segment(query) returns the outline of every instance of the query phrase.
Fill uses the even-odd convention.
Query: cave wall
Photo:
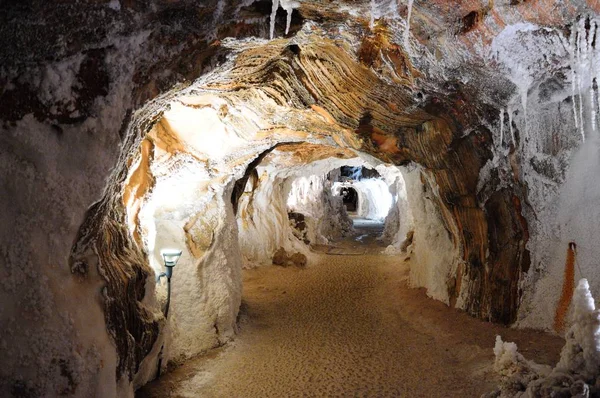
[[[335,163],[330,161],[323,165],[323,171],[318,174],[299,176],[292,181],[289,190],[287,204],[290,211],[304,215],[304,221],[306,225],[306,238],[313,244],[327,244],[332,240],[348,235],[353,229],[352,222],[345,211],[341,198],[333,195],[331,182],[328,177],[328,173]]]
[[[134,145],[124,141],[130,116],[141,104],[187,78],[195,78],[210,64],[214,51],[208,46],[214,32],[206,32],[207,23],[217,27],[213,15],[217,2],[208,3],[200,10],[194,2],[138,1],[65,1],[60,3],[39,1],[9,2],[0,4],[0,99],[2,178],[1,212],[3,217],[0,239],[3,285],[0,292],[3,302],[0,327],[4,359],[0,375],[0,395],[33,396],[53,395],[96,396],[124,396],[130,394],[133,375],[156,338],[158,325],[151,314],[144,314],[148,273],[145,256],[131,244],[124,209],[120,205],[102,199],[109,177],[121,154],[125,158]],[[83,231],[78,235],[87,239],[86,247],[70,256],[71,249],[82,224],[95,231]],[[114,307],[114,297],[129,297],[131,308]],[[260,33],[259,23],[245,25],[247,33]],[[237,16],[236,5],[223,15]],[[104,225],[105,216],[116,221],[112,226]],[[85,216],[89,205],[100,200],[98,204]],[[224,23],[220,25],[225,31],[235,25]],[[122,177],[109,180],[118,186]],[[111,335],[118,329],[118,342]],[[115,274],[107,273],[116,263]]]
[[[329,172],[334,171],[345,164],[363,164],[363,161],[352,152],[343,152],[340,148],[307,144],[298,146],[298,159],[293,159],[284,151],[276,150],[265,158],[264,162],[256,168],[256,175],[248,180],[244,194],[240,198],[238,205],[237,220],[241,250],[247,266],[271,264],[275,252],[280,248],[291,254],[298,252],[307,256],[309,265],[314,255],[310,252],[308,244],[327,244],[329,240],[342,236],[352,230],[352,224],[346,213],[341,211],[341,199],[333,196],[330,182],[327,177]],[[303,231],[294,230],[289,213],[302,214]]]
[[[236,319],[241,301],[241,262],[234,214],[230,202],[233,180],[224,184],[222,180],[198,179],[207,172],[201,164],[187,163],[185,173],[178,173],[171,163],[168,174],[158,178],[151,194],[147,196],[140,214],[140,226],[144,251],[148,253],[151,271],[150,280],[166,270],[160,252],[163,248],[176,248],[183,252],[174,271],[171,282],[172,288],[168,321],[166,325],[162,357],[165,368],[169,363],[177,364],[224,343],[232,337],[236,328]],[[166,303],[166,279],[156,286],[157,308],[164,308]],[[160,175],[163,165],[154,163],[155,175]],[[192,176],[192,180],[184,178]]]
[[[404,172],[408,205],[408,211],[413,222],[412,227],[413,231],[412,244],[410,248],[411,264],[409,279],[410,285],[416,287],[425,287],[429,296],[433,298],[462,308],[465,303],[461,303],[460,298],[468,302],[472,297],[466,297],[465,290],[461,290],[461,283],[467,285],[470,281],[462,272],[465,266],[461,260],[460,251],[460,245],[456,240],[455,232],[457,228],[452,219],[444,216],[440,208],[439,197],[436,193],[437,188],[434,181],[428,180],[427,173],[419,168]]]
[[[411,24],[405,27],[406,6],[399,7],[396,16],[373,12],[367,2],[357,2],[346,11],[315,1],[302,2],[291,28],[294,41],[228,41],[223,38],[268,37],[268,11],[249,4],[181,1],[4,2],[0,7],[0,122],[1,209],[0,250],[2,265],[0,341],[5,362],[0,371],[0,391],[7,396],[55,394],[97,396],[125,395],[142,382],[135,374],[149,375],[150,364],[143,361],[160,344],[162,321],[154,297],[151,263],[128,225],[135,217],[122,201],[131,165],[141,158],[142,140],[168,105],[162,93],[183,89],[205,72],[210,72],[198,86],[226,98],[231,107],[254,100],[261,104],[249,124],[265,138],[309,140],[327,136],[340,146],[360,149],[393,163],[417,162],[427,169],[437,191],[440,211],[464,260],[463,277],[447,288],[465,299],[458,306],[481,318],[504,322],[515,321],[520,301],[519,325],[548,327],[562,274],[565,241],[581,242],[580,263],[594,290],[600,280],[595,277],[597,197],[594,187],[594,154],[593,122],[574,124],[573,102],[590,115],[595,83],[570,88],[572,69],[589,82],[590,56],[576,66],[568,64],[572,53],[561,50],[547,62],[559,61],[556,68],[534,60],[526,69],[545,73],[526,74],[527,81],[516,81],[509,61],[485,58],[493,39],[505,28],[527,20],[568,35],[569,24],[589,33],[591,24],[578,16],[600,12],[595,2],[574,1],[487,5],[476,2],[434,2],[416,5]],[[580,124],[591,130],[570,172],[566,173],[579,141]],[[540,40],[543,48],[527,48],[514,54],[544,53],[553,41]],[[283,34],[285,14],[277,14],[276,37]],[[302,19],[322,22],[324,31],[312,22],[300,33]],[[507,141],[513,128],[519,145]],[[239,163],[242,170],[253,156]]]
[[[466,264],[464,271],[469,283],[459,285],[461,289],[467,289],[465,308],[472,314],[486,318],[493,312],[495,321],[510,322],[516,318],[517,307],[510,307],[508,311],[495,312],[494,307],[505,306],[500,301],[483,300],[490,294],[492,274],[485,267],[488,244],[488,231],[485,212],[479,205],[476,194],[479,171],[492,155],[489,146],[492,142],[489,129],[482,125],[467,135],[462,135],[466,116],[457,117],[448,103],[434,97],[418,108],[406,87],[389,84],[363,65],[356,62],[341,47],[321,38],[313,38],[315,28],[297,33],[295,46],[279,41],[257,49],[248,49],[239,55],[225,81],[244,82],[235,84],[217,82],[206,85],[213,90],[223,90],[239,97],[266,96],[277,104],[286,106],[287,120],[294,124],[294,115],[303,115],[308,106],[319,115],[328,115],[326,121],[344,130],[352,129],[361,140],[360,149],[382,159],[399,164],[413,161],[428,169],[438,188],[436,193],[446,210],[443,214],[448,225],[456,225],[457,229],[452,232]],[[348,84],[348,80],[352,82],[354,93],[349,96],[335,88]],[[514,286],[505,286],[511,297],[519,297]],[[281,86],[278,76],[286,76],[285,85]],[[255,82],[256,76],[268,76],[259,83]],[[500,264],[512,270],[513,264]],[[310,125],[321,129],[321,122]],[[459,291],[458,285],[449,290]],[[521,211],[513,206],[512,212]]]
[[[350,187],[356,191],[358,197],[357,202],[356,214],[358,217],[372,220],[383,221],[391,210],[393,202],[393,198],[391,193],[389,184],[385,180],[378,178],[367,178],[365,179],[357,180],[350,183],[338,183],[334,184],[334,190],[338,196],[342,187]]]
[[[32,113],[31,106],[39,112],[50,112],[51,105],[19,104],[21,91],[15,96],[4,90],[4,101],[10,98],[23,114],[13,114],[10,108],[2,105],[2,132],[1,136],[2,178],[1,212],[3,216],[0,248],[4,286],[0,289],[3,303],[0,327],[4,358],[0,376],[0,389],[2,395],[40,396],[46,394],[83,395],[87,394],[114,395],[118,389],[115,374],[118,360],[105,319],[106,278],[98,268],[99,258],[93,251],[87,252],[82,272],[73,272],[69,262],[69,254],[88,207],[100,197],[106,185],[106,179],[118,158],[121,142],[119,131],[127,113],[125,108],[115,107],[113,103],[127,103],[133,85],[127,81],[134,73],[129,67],[139,50],[128,48],[126,43],[118,61],[124,65],[115,81],[120,87],[110,93],[111,99],[96,104],[96,117],[87,117],[75,124],[63,124],[54,117]],[[57,88],[50,88],[48,94],[50,102],[55,92],[63,93]],[[143,290],[143,279],[138,281]]]
[[[258,175],[258,182],[240,198],[237,220],[240,241],[241,251],[245,261],[245,265],[249,267],[264,264],[272,264],[273,255],[280,247],[289,252],[301,252],[305,254],[309,254],[306,246],[294,237],[290,225],[287,208],[287,195],[289,188],[285,178],[279,177],[275,171],[262,169]]]
[[[397,167],[395,171],[390,175],[385,171],[391,170],[391,167],[379,171],[389,185],[389,190],[393,198],[393,203],[389,212],[384,221],[384,230],[382,234],[382,239],[388,246],[384,252],[394,254],[398,254],[402,252],[402,246],[406,239],[409,232],[412,228],[413,223],[413,219],[409,209],[406,182],[403,175],[403,171],[406,172],[403,167]]]
[[[1,179],[0,212],[3,218],[0,229],[0,249],[2,284],[0,295],[2,302],[0,329],[0,344],[3,348],[3,365],[0,370],[0,394],[7,396],[39,396],[47,393],[73,395],[81,391],[98,391],[99,396],[113,393],[117,389],[114,371],[118,360],[105,322],[103,300],[104,279],[95,266],[98,260],[91,253],[90,270],[87,279],[74,277],[69,266],[69,255],[72,244],[87,208],[103,191],[105,180],[96,176],[106,176],[116,159],[118,143],[117,124],[114,137],[106,137],[101,141],[88,134],[81,135],[79,129],[65,128],[61,136],[50,126],[40,122],[30,115],[9,127],[5,126],[0,137],[0,157]],[[95,157],[87,157],[86,153],[96,153]]]
[[[596,50],[593,41],[597,34],[597,19],[584,13],[564,29],[547,29],[525,24],[505,30],[492,43],[497,59],[515,87],[515,94],[500,111],[491,130],[494,143],[493,156],[481,171],[478,186],[480,200],[486,203],[492,244],[489,251],[500,253],[500,261],[517,263],[522,275],[518,288],[522,295],[520,299],[505,298],[505,302],[520,303],[517,325],[563,332],[553,324],[559,313],[569,308],[569,302],[561,304],[558,292],[581,277],[588,277],[593,292],[600,288],[595,270],[598,248],[591,223],[597,218],[598,193],[594,188],[597,184],[588,172],[597,169],[595,159],[597,114],[595,79],[597,75]],[[571,276],[565,273],[565,263],[570,242],[584,246],[577,253],[578,269]],[[502,271],[497,274],[503,284],[514,284],[516,274]],[[505,205],[511,201],[520,208],[521,217],[508,216]],[[513,225],[509,228],[496,229],[499,224]],[[520,70],[521,80],[516,78],[515,70]],[[501,231],[512,231],[512,236]],[[505,189],[514,186],[512,192]],[[561,313],[564,320],[568,314]]]
[[[435,182],[427,177],[427,172],[420,167],[400,167],[401,179],[395,183],[393,190],[397,191],[398,197],[385,221],[384,238],[390,243],[384,252],[396,256],[403,261],[410,260],[409,286],[425,288],[427,295],[446,304],[460,307],[464,305],[461,301],[470,298],[463,296],[467,291],[459,289],[463,279],[457,282],[457,278],[464,278],[464,284],[470,282],[462,273],[463,264],[460,254],[460,244],[455,239],[456,224],[447,224],[448,219],[443,215]],[[459,288],[454,290],[454,285]]]

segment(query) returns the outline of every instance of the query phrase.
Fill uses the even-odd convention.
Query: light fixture
[[[157,276],[156,280],[157,284],[164,275],[167,279],[167,298],[165,310],[164,312],[165,320],[167,319],[169,310],[170,303],[171,289],[171,278],[173,273],[173,269],[176,265],[179,259],[182,254],[182,251],[177,249],[162,249],[160,253],[163,258],[166,271],[162,273]],[[160,377],[160,373],[162,362],[162,353],[164,346],[164,342],[159,354],[158,365],[158,370],[156,378]]]
[[[166,271],[158,275],[156,280],[157,284],[164,275],[167,279],[167,299],[165,311],[165,318],[167,318],[169,309],[171,288],[170,282],[173,273],[173,269],[177,263],[182,253],[182,250],[172,249],[162,249],[161,254],[163,258]]]
[[[172,249],[164,249],[160,251],[163,258],[166,269],[166,275],[169,280],[172,275],[173,269],[177,263],[182,253],[182,250]]]

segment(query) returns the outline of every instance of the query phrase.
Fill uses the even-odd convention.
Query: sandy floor
[[[563,340],[533,331],[513,330],[479,321],[428,298],[422,290],[407,288],[405,281],[408,265],[399,262],[397,257],[368,254],[364,255],[339,255],[322,255],[322,261],[305,269],[268,267],[245,271],[244,282],[244,305],[240,332],[235,341],[205,357],[187,363],[138,392],[137,397],[318,397],[341,396],[374,397],[477,397],[493,388],[497,382],[491,370],[495,334],[501,334],[504,340],[515,341],[524,355],[541,363],[556,363]]]

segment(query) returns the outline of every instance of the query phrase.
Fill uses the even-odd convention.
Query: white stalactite
[[[576,99],[577,90],[577,86],[576,81],[577,77],[575,65],[576,65],[575,53],[574,48],[575,48],[576,34],[576,29],[574,24],[571,30],[569,41],[570,54],[571,64],[571,86],[573,114],[575,126],[578,130],[580,122],[579,119],[579,114]]]
[[[270,39],[272,40],[274,37],[276,14],[279,7],[279,0],[273,0],[272,4],[272,8],[270,18]]]
[[[410,21],[412,13],[413,0],[408,0],[408,12],[406,21],[406,25],[404,33],[404,46],[406,51],[410,50],[409,49],[409,45],[410,25]]]
[[[509,118],[509,127],[511,138],[511,142],[516,146],[515,138],[514,134],[513,123],[513,112],[511,108],[508,108],[507,110]]]
[[[273,0],[272,4],[272,8],[270,18],[270,37],[271,41],[274,37],[276,17],[277,11],[280,6],[286,11],[286,25],[285,34],[287,35],[289,31],[291,24],[292,15],[294,9],[299,7],[300,5],[299,1],[289,0]]]
[[[504,121],[504,115],[505,111],[503,107],[500,111],[500,147],[501,149],[503,145]]]

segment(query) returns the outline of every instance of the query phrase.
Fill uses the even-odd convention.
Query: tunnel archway
[[[518,326],[562,330],[569,303],[578,276],[589,278],[588,293],[600,290],[598,230],[597,109],[600,10],[595,2],[579,0],[526,2],[368,1],[339,2],[301,1],[243,3],[222,1],[62,1],[6,2],[2,3],[0,89],[1,242],[0,335],[5,364],[0,370],[0,395],[31,396],[60,395],[125,396],[153,376],[158,352],[165,340],[167,358],[185,357],[183,342],[199,347],[220,344],[233,335],[238,296],[240,256],[269,258],[271,245],[234,244],[264,234],[272,224],[261,223],[253,190],[268,200],[278,192],[275,175],[256,172],[250,165],[277,145],[287,143],[328,147],[327,151],[397,165],[403,169],[412,224],[386,220],[387,236],[394,236],[389,253],[418,257],[425,241],[447,256],[421,256],[420,267],[411,268],[410,282],[433,297],[478,318]],[[155,257],[160,246],[178,243],[187,248],[175,275],[193,275],[180,284],[189,299],[188,316],[173,314],[181,330],[202,328],[197,342],[187,333],[170,336],[160,306],[162,287],[152,280],[163,264]],[[325,228],[309,228],[316,213],[301,220],[281,204],[278,224],[294,221],[299,249]],[[577,243],[576,268],[572,263],[571,243]],[[401,221],[401,206],[391,207]]]
[[[179,218],[179,233],[191,256],[182,256],[180,269],[188,268],[202,281],[192,283],[188,289],[202,291],[194,303],[204,303],[208,294],[226,294],[228,311],[214,308],[203,327],[216,330],[204,345],[218,345],[232,336],[240,295],[239,277],[240,257],[235,244],[237,231],[234,226],[231,202],[237,181],[244,178],[256,157],[281,143],[297,142],[327,149],[327,155],[347,159],[361,153],[398,164],[419,163],[417,182],[426,188],[436,218],[443,220],[443,235],[452,241],[450,253],[458,253],[448,266],[455,275],[440,274],[445,280],[442,296],[453,304],[462,295],[461,306],[473,314],[508,322],[514,317],[518,295],[515,284],[501,287],[513,301],[491,297],[487,290],[493,286],[481,266],[485,261],[488,240],[485,213],[473,204],[478,171],[489,156],[485,149],[486,130],[459,141],[459,122],[449,117],[443,104],[409,107],[405,106],[413,101],[401,87],[388,85],[334,44],[326,41],[317,48],[308,43],[298,52],[288,52],[287,42],[278,41],[242,51],[235,62],[184,90],[176,90],[162,97],[138,113],[128,128],[123,154],[103,199],[89,214],[72,253],[72,264],[79,264],[90,250],[97,252],[102,266],[138,276],[127,281],[127,286],[146,286],[150,275],[143,247],[140,214],[150,195],[159,196],[158,186],[179,173],[194,169],[203,178],[192,185],[212,199],[203,208],[185,203],[185,218]],[[109,296],[115,298],[107,303],[106,316],[119,350],[118,374],[140,374],[139,366],[156,346],[164,320],[147,309],[124,308],[124,303],[132,294],[112,272],[108,274]],[[341,76],[334,72],[327,75],[333,80],[319,80],[320,68],[345,65],[364,100],[360,104],[350,101],[347,108],[337,108],[338,95],[333,88]],[[132,249],[117,261],[107,248],[93,247],[100,236],[115,236]],[[218,281],[212,280],[199,265],[205,259],[218,268],[228,267],[232,274]],[[280,91],[278,81],[251,81],[254,74],[271,73],[276,70],[285,72],[286,91]],[[380,102],[380,91],[388,94],[398,105],[411,110],[398,113]],[[137,294],[133,302],[152,301],[152,287],[146,295]],[[244,90],[232,89],[227,81],[244,82]],[[267,106],[257,107],[251,100],[268,97]],[[315,78],[307,80],[290,71],[295,68]],[[182,348],[190,341],[180,338],[180,356],[190,355]],[[444,152],[438,142],[455,145],[451,152]],[[113,221],[127,218],[129,231]],[[328,93],[315,100],[308,91]],[[216,240],[229,243],[227,249],[213,245]],[[287,115],[285,126],[278,122],[281,111]],[[166,202],[172,200],[172,189],[165,189]],[[185,311],[194,314],[205,309],[191,307]],[[372,108],[369,119],[364,117],[364,107]],[[202,120],[206,127],[198,131],[197,120]],[[128,318],[116,315],[124,311],[132,313]],[[328,64],[320,63],[324,56],[332,61]],[[324,157],[317,149],[313,158]],[[174,202],[186,200],[182,194]],[[431,278],[420,280],[427,286]],[[134,336],[133,342],[126,337],[129,333]]]
[[[405,168],[408,202],[415,220],[414,232],[391,233],[417,255],[425,239],[448,252],[412,273],[409,279],[432,296],[483,320],[545,328],[569,306],[556,295],[564,278],[565,298],[578,272],[590,277],[592,291],[600,286],[594,269],[598,257],[596,211],[595,171],[597,122],[597,65],[588,60],[597,58],[598,7],[588,2],[568,0],[547,11],[545,3],[516,2],[481,5],[435,2],[395,3],[395,9],[359,0],[351,5],[311,1],[277,12],[279,3],[191,2],[103,1],[81,6],[80,2],[36,2],[25,7],[9,1],[3,9],[3,63],[0,71],[1,145],[3,226],[0,256],[5,264],[0,295],[4,303],[0,325],[7,366],[0,369],[0,391],[14,395],[77,394],[126,395],[152,377],[160,345],[168,337],[153,276],[162,267],[155,251],[171,239],[187,247],[178,271],[196,276],[187,280],[184,291],[194,298],[188,312],[201,315],[205,339],[195,346],[218,345],[233,335],[239,286],[237,273],[243,249],[237,246],[240,228],[235,226],[236,209],[254,215],[252,194],[264,176],[249,167],[262,155],[283,142],[328,147],[329,154],[374,159]],[[580,249],[581,268],[563,267],[571,241]],[[177,356],[189,335],[179,334],[165,355]],[[290,221],[290,211],[280,208],[281,221]],[[260,244],[253,256],[272,254]],[[224,305],[207,303],[216,296]],[[247,216],[236,219],[251,225]]]
[[[276,13],[275,41],[254,40],[267,35],[269,3],[239,8],[235,4],[210,2],[200,10],[191,2],[163,2],[149,7],[122,2],[98,3],[85,17],[89,25],[67,24],[83,41],[56,40],[48,47],[35,31],[21,41],[21,26],[36,26],[50,12],[54,26],[62,26],[55,9],[12,8],[5,40],[33,47],[38,54],[11,50],[0,76],[6,87],[0,94],[4,132],[2,157],[6,191],[30,200],[0,199],[6,210],[5,236],[2,253],[7,262],[7,334],[23,347],[28,340],[24,330],[49,337],[64,329],[51,351],[36,344],[42,366],[23,364],[33,379],[46,367],[56,374],[77,375],[84,355],[113,389],[113,361],[120,389],[134,388],[148,380],[165,329],[151,277],[162,265],[154,258],[158,247],[176,236],[188,249],[179,266],[199,277],[186,287],[200,292],[197,303],[218,295],[230,310],[237,307],[236,269],[240,266],[238,247],[219,248],[215,242],[235,242],[241,228],[230,224],[238,208],[233,202],[247,200],[241,212],[254,212],[249,193],[259,187],[261,176],[250,165],[279,144],[298,144],[289,157],[311,145],[326,147],[332,157],[357,156],[406,168],[408,192],[421,204],[411,209],[423,234],[396,240],[413,242],[416,251],[424,236],[447,250],[449,269],[430,266],[410,276],[415,285],[425,287],[430,295],[482,319],[511,324],[522,301],[529,312],[524,324],[543,328],[554,315],[553,293],[563,277],[562,260],[574,232],[584,259],[584,272],[593,267],[597,252],[586,216],[566,199],[569,190],[587,192],[574,171],[584,171],[589,163],[579,160],[567,178],[565,171],[582,138],[592,139],[597,123],[586,98],[594,103],[596,85],[575,77],[594,75],[575,63],[581,51],[596,54],[595,42],[587,37],[599,23],[581,12],[591,6],[569,1],[554,9],[553,16],[531,14],[528,3],[493,6],[478,11],[419,3],[412,14],[420,29],[373,10],[372,21],[366,20],[367,2],[349,14],[334,4],[307,3],[288,11],[293,37],[285,36],[283,12]],[[232,336],[233,313],[212,308],[206,311],[206,344],[218,344]],[[72,391],[71,383],[95,387],[87,367],[81,380],[63,375],[53,382],[49,370],[39,377],[47,384],[61,391]],[[107,330],[106,337],[78,332],[90,319],[74,302],[86,303],[97,330]],[[20,308],[10,297],[22,297],[34,313],[12,327]],[[9,366],[7,378],[27,390],[29,385],[18,378],[22,368]],[[58,8],[80,16],[88,11],[68,2]],[[475,14],[480,17],[466,29],[454,25]],[[221,266],[232,270],[229,277],[210,277]],[[508,24],[489,26],[488,11]],[[8,363],[19,363],[20,353],[10,348]],[[104,37],[94,26],[111,26],[111,37]],[[513,67],[528,72],[526,81],[512,75]],[[102,348],[82,353],[75,348],[97,344]],[[458,38],[448,42],[436,23]],[[565,46],[568,31],[580,47]],[[291,160],[290,168],[311,163],[306,159]],[[480,56],[493,46],[494,62]],[[525,52],[549,56],[518,58]],[[290,221],[290,211],[281,210],[282,220]],[[82,223],[78,216],[91,204]],[[405,26],[406,41],[397,40]]]

